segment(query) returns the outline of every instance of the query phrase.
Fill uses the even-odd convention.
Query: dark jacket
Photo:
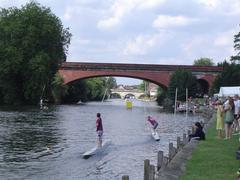
[[[205,140],[205,133],[203,132],[203,128],[199,122],[197,122],[196,124],[195,122],[196,128],[197,126],[195,133],[189,135],[189,139],[190,137],[189,141],[191,138],[199,137],[198,140]]]

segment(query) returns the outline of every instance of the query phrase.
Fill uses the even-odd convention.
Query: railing
[[[119,70],[117,71],[126,70],[134,70],[153,71],[174,71],[178,69],[183,69],[192,71],[197,72],[213,72],[217,73],[222,71],[223,69],[222,67],[212,66],[201,66],[181,65],[168,65],[148,64],[130,64],[110,63],[95,63],[77,62],[65,62],[61,64],[60,69],[73,69],[90,70]]]

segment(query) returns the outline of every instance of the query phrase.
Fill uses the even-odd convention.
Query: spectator
[[[189,142],[191,139],[204,140],[205,140],[205,133],[203,132],[203,128],[201,124],[199,123],[201,122],[196,122],[194,125],[195,132],[194,133],[189,135]]]

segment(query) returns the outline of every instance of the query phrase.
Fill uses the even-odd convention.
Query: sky
[[[192,65],[195,60],[204,57],[211,58],[215,64],[224,60],[229,60],[230,56],[237,54],[235,53],[233,46],[234,35],[240,31],[240,0],[37,0],[42,5],[51,8],[52,12],[60,18],[65,28],[69,27],[72,34],[71,44],[67,56],[67,61],[76,62],[92,62],[115,63],[158,64],[183,65]],[[14,6],[19,7],[26,4],[29,0],[0,0],[0,7],[5,8]],[[117,83],[130,84],[137,84],[141,81],[127,78],[117,78]]]

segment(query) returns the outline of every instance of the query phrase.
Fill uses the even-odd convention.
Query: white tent
[[[233,97],[236,93],[237,94],[240,96],[240,86],[235,86],[233,87],[222,87],[220,88],[218,96],[222,97],[231,96]]]

